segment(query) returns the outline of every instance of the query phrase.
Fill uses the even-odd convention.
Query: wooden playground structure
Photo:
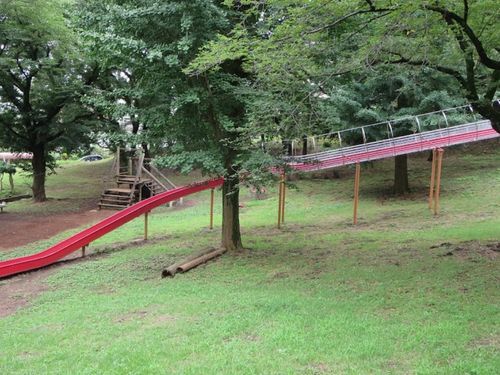
[[[152,159],[146,158],[142,149],[128,151],[118,148],[117,149],[112,167],[112,186],[105,187],[99,203],[99,209],[112,209],[121,210],[145,199],[176,188],[175,184],[170,180],[157,168],[151,163]]]
[[[214,189],[222,186],[225,180],[221,177],[202,181],[187,186],[177,187],[155,167],[140,149],[126,156],[121,156],[122,151],[118,148],[113,166],[113,183],[116,187],[105,188],[99,204],[100,208],[120,209],[120,211],[84,230],[38,253],[0,262],[0,278],[48,266],[79,250],[84,255],[90,243],[130,221],[144,214],[144,239],[148,240],[148,224],[149,214],[154,208],[180,200],[185,196],[207,190],[211,190],[209,228],[213,229]],[[389,129],[387,139],[370,141],[367,136],[369,127],[381,124],[351,129],[345,131],[361,131],[363,143],[345,147],[340,141],[344,136],[338,131],[338,148],[301,156],[283,157],[289,169],[299,172],[307,172],[330,169],[348,165],[355,165],[353,224],[357,224],[361,167],[361,163],[400,155],[432,150],[433,155],[428,203],[434,214],[438,215],[440,207],[439,202],[441,187],[442,164],[445,147],[496,138],[500,136],[492,127],[489,120],[473,118],[470,123],[463,119],[457,124],[451,123],[451,118],[443,110],[429,115],[433,121],[437,115],[444,120],[445,126],[441,127],[438,122],[435,129],[422,131],[423,117],[429,114],[416,116],[413,119],[419,132],[399,136],[393,122],[381,123]],[[285,223],[286,184],[285,169],[275,169],[273,173],[280,173],[278,215],[278,229]],[[208,254],[199,254],[196,259],[188,259],[175,267],[172,272],[184,271],[221,254],[225,250],[215,250]],[[164,275],[171,275],[170,270],[166,270]]]
[[[428,202],[429,209],[432,210],[435,216],[439,215],[440,203],[441,182],[442,170],[442,165],[444,152],[443,148],[432,149],[432,162]],[[278,211],[277,228],[279,229],[284,224],[286,195],[286,177],[285,173],[282,173],[279,181],[278,190]],[[353,205],[353,225],[358,224],[359,195],[361,171],[361,163],[356,163],[355,166],[354,182]]]

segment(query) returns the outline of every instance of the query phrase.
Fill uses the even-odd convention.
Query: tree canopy
[[[70,150],[89,140],[92,134],[89,120],[95,119],[95,112],[81,100],[87,91],[88,87],[97,77],[97,71],[81,57],[77,38],[67,26],[63,14],[64,2],[43,0],[6,0],[0,4],[0,97],[1,101],[0,118],[0,139],[2,144],[12,150],[33,152],[33,192],[35,200],[42,201],[46,199],[45,188],[45,180],[47,164],[50,158],[49,151],[62,146]]]

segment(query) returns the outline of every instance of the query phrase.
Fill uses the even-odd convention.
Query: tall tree
[[[79,101],[86,92],[86,86],[95,79],[96,71],[84,63],[75,47],[76,40],[66,26],[63,16],[63,3],[58,1],[42,0],[3,0],[0,7],[0,140],[5,146],[17,151],[28,151],[32,153],[33,183],[32,187],[34,200],[40,202],[46,199],[45,184],[47,165],[50,160],[49,152],[59,146],[74,147],[89,140],[90,130],[86,121],[93,116],[93,112]]]
[[[402,64],[408,67],[429,68],[454,78],[461,88],[461,94],[481,115],[490,120],[494,129],[500,133],[500,105],[493,102],[500,85],[500,33],[498,27],[500,19],[500,2],[489,0],[465,0],[461,1],[447,0],[422,0],[393,7],[383,23],[379,19],[371,26],[374,37],[364,51],[375,64],[381,61],[390,64]],[[372,10],[379,6],[390,8],[393,3],[389,1],[378,1],[372,3]]]
[[[387,0],[353,0],[334,2],[326,0],[291,1],[283,0],[271,0],[257,3],[248,13],[259,14],[261,35],[248,34],[244,26],[236,29],[230,41],[222,39],[216,49],[221,57],[230,56],[244,56],[261,80],[273,83],[277,91],[293,79],[316,83],[320,88],[327,78],[353,71],[372,70],[374,66],[384,64],[403,64],[408,69],[430,69],[453,78],[461,88],[458,94],[473,105],[476,110],[491,121],[494,128],[500,132],[500,106],[491,104],[500,83],[500,33],[497,27],[500,15],[500,4],[493,0],[425,0],[402,2]]]
[[[127,94],[137,99],[141,105],[128,107],[148,129],[147,141],[164,154],[156,158],[157,163],[178,168],[185,173],[197,167],[207,174],[225,176],[222,200],[223,209],[222,245],[228,249],[242,248],[239,219],[239,184],[241,165],[248,152],[248,140],[245,134],[245,101],[241,92],[247,78],[238,60],[227,61],[218,70],[192,75],[184,71],[203,46],[217,35],[227,33],[231,28],[231,9],[223,7],[220,2],[203,0],[159,1],[154,3],[144,0],[81,1],[79,8],[79,24],[81,35],[94,46],[97,56],[108,56],[104,62],[109,69],[116,72],[125,72],[133,74],[135,85],[126,87]],[[171,145],[167,149],[161,150],[166,145]]]

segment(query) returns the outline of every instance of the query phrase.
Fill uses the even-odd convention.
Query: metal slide
[[[495,138],[500,136],[492,127],[489,120],[479,119],[470,105],[418,115],[340,131],[312,138],[323,137],[323,145],[333,143],[338,147],[302,156],[293,156],[286,159],[289,166],[298,171],[312,171],[333,168],[340,166],[429,150],[437,148]],[[40,268],[51,264],[78,250],[111,231],[158,206],[197,192],[221,186],[224,179],[219,178],[173,189],[137,203],[117,213],[81,232],[37,254],[0,262],[0,278]],[[346,140],[356,141],[356,136],[363,143],[351,146],[344,146]],[[385,134],[387,138],[379,141],[375,135]]]
[[[223,182],[223,178],[218,178],[197,183],[168,191],[139,202],[123,210],[118,212],[98,223],[39,253],[27,256],[0,262],[0,278],[44,267],[52,264],[87,245],[97,239],[139,216],[148,212],[154,208],[172,201],[178,200],[182,197],[199,192],[204,190],[211,189],[221,186]]]

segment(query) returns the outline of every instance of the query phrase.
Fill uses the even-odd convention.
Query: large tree
[[[49,152],[60,146],[64,146],[69,149],[89,141],[90,132],[88,120],[94,116],[91,110],[80,101],[86,90],[86,86],[96,78],[97,71],[88,66],[82,59],[76,47],[76,40],[66,25],[63,15],[62,2],[47,0],[3,0],[0,5],[0,141],[4,146],[17,151],[28,151],[32,153],[33,184],[32,189],[35,202],[46,200],[45,183],[48,163],[50,159]]]
[[[490,119],[494,129],[500,133],[500,105],[493,103],[500,84],[500,31],[498,27],[500,19],[500,2],[492,0],[465,0],[461,1],[449,0],[423,0],[395,6],[389,1],[368,1],[372,10],[382,7],[390,9],[384,21],[378,20],[374,22],[370,31],[374,37],[364,50],[373,63],[401,64],[411,67],[430,69],[453,78],[461,87],[461,94],[483,117]]]
[[[93,46],[95,55],[104,57],[100,63],[115,74],[133,76],[133,84],[128,84],[125,90],[116,89],[112,95],[119,96],[125,93],[134,101],[124,101],[126,107],[148,131],[144,139],[161,154],[156,159],[159,164],[178,168],[186,173],[196,167],[207,174],[225,176],[222,200],[223,208],[222,245],[228,249],[242,248],[239,219],[239,182],[242,164],[249,154],[248,141],[245,130],[245,102],[242,88],[246,85],[247,78],[238,59],[226,61],[217,71],[190,74],[185,70],[197,55],[201,48],[218,34],[225,34],[231,29],[232,19],[238,15],[217,1],[195,0],[149,2],[145,0],[111,0],[107,1],[81,1],[78,14],[80,33]]]
[[[355,71],[370,73],[376,65],[395,64],[404,65],[406,70],[419,69],[428,72],[430,68],[441,74],[451,76],[462,89],[455,94],[471,103],[478,112],[491,121],[494,128],[500,132],[500,107],[492,104],[500,83],[500,33],[498,26],[500,15],[500,4],[493,0],[425,0],[401,2],[390,0],[352,0],[337,2],[326,0],[291,1],[283,0],[271,0],[257,3],[247,13],[259,15],[259,33],[248,33],[247,23],[236,27],[230,40],[222,39],[213,49],[222,58],[244,56],[249,66],[258,76],[259,81],[272,84],[275,92],[280,92],[295,79],[316,88],[324,87],[329,78]],[[297,115],[301,106],[294,106],[289,116]],[[318,90],[309,90],[309,96]]]
[[[332,131],[382,120],[402,114],[417,114],[423,107],[432,110],[467,101],[484,117],[490,119],[494,128],[500,132],[500,106],[493,102],[500,82],[499,59],[500,34],[497,27],[500,9],[497,1],[430,1],[400,2],[377,0],[332,2],[327,0],[297,1],[271,0],[257,3],[246,12],[250,15],[258,14],[259,21],[251,31],[246,22],[235,28],[230,39],[222,37],[208,47],[207,59],[198,61],[197,67],[201,72],[226,59],[244,58],[247,68],[257,76],[256,87],[260,88],[260,94],[252,102],[250,118],[258,125],[264,124],[261,131],[288,137],[299,137],[305,133]],[[403,193],[408,190],[407,165],[406,156],[395,157],[395,193]],[[419,75],[421,80],[433,81],[435,94],[424,90],[408,99],[410,79],[402,81],[396,72],[403,72],[409,77]],[[377,92],[365,86],[366,82],[375,83],[381,74],[385,76]],[[442,101],[429,108],[424,101],[429,94]],[[348,93],[355,93],[355,97],[342,97],[336,94],[341,86]],[[352,110],[345,112],[341,107],[345,104]],[[438,94],[449,89],[449,94]]]

